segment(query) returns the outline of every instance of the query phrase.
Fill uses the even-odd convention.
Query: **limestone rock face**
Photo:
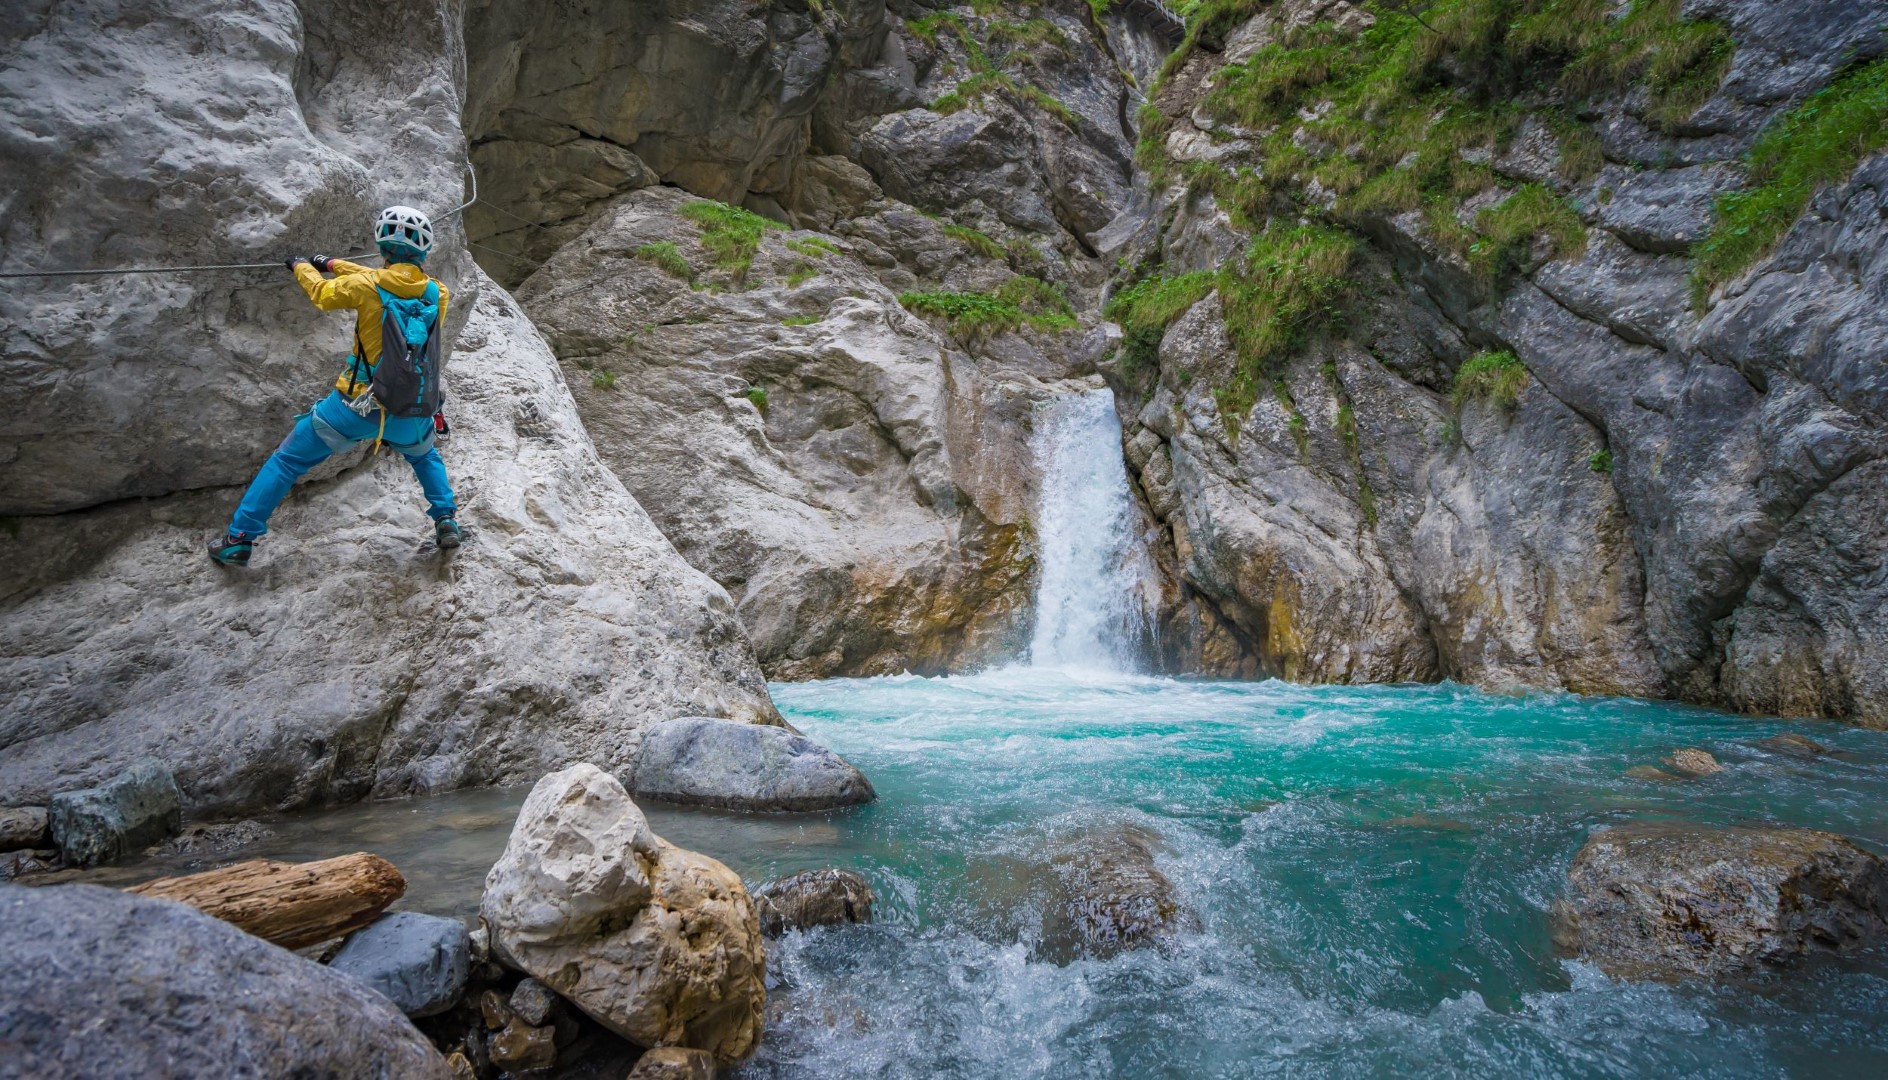
[[[0,804],[43,803],[54,790],[97,783],[150,756],[173,770],[191,811],[279,808],[530,777],[579,757],[620,765],[645,720],[693,712],[772,722],[777,717],[725,591],[687,566],[595,454],[552,357],[526,318],[467,259],[459,220],[443,213],[465,198],[461,12],[457,4],[98,2],[21,6],[0,29],[0,172],[6,269],[268,261],[263,271],[12,281],[0,293],[0,378],[18,407],[0,455],[0,644]],[[406,463],[343,454],[292,493],[246,575],[208,566],[200,548],[296,415],[327,390],[352,337],[349,316],[317,312],[276,261],[288,253],[359,252],[376,208],[397,201],[433,211],[439,244],[427,267],[452,288],[446,377],[453,436],[442,445],[470,539],[453,561],[437,560]]]
[[[975,360],[906,310],[878,278],[866,257],[902,265],[886,247],[918,263],[931,234],[956,254],[924,267],[964,282],[1004,280],[1011,271],[991,260],[952,261],[965,250],[917,213],[889,208],[862,223],[860,239],[767,230],[743,276],[718,267],[700,226],[684,216],[695,199],[667,188],[628,195],[527,282],[519,296],[562,360],[587,428],[604,457],[688,559],[729,589],[766,670],[776,679],[957,670],[1018,653],[1025,637],[1033,560],[1025,539],[1034,475],[1028,443],[1028,403],[1051,392],[1076,365],[1061,355],[1044,356],[1011,334]],[[669,244],[678,263],[665,270],[651,255]]]
[[[1722,829],[1692,825],[1646,823],[1598,831],[1576,857],[1569,873],[1569,895],[1562,908],[1565,944],[1615,976],[1664,978],[1748,974],[1814,953],[1844,952],[1880,941],[1888,931],[1888,869],[1880,859],[1836,835],[1799,829]]]
[[[808,5],[781,0],[661,0],[655,3],[597,5],[568,0],[543,3],[481,0],[469,4],[465,24],[470,93],[466,113],[474,160],[488,176],[486,202],[469,217],[473,238],[515,258],[499,261],[501,279],[512,285],[579,232],[608,198],[661,181],[706,197],[739,204],[751,193],[785,198],[806,143],[806,127],[821,90],[853,54],[874,54],[883,35],[884,0]]]
[[[682,1046],[706,1051],[728,1064],[750,1055],[760,1035],[764,1002],[764,960],[756,910],[738,876],[714,859],[674,847],[655,835],[620,783],[597,767],[582,763],[544,777],[528,796],[504,853],[487,878],[480,916],[491,929],[494,955],[533,976],[610,1029],[643,1046]]]
[[[200,556],[203,532],[221,525],[239,493],[230,489],[108,508],[78,519],[24,519],[18,539],[9,540],[0,637],[0,680],[17,689],[0,708],[0,802],[38,802],[53,790],[105,778],[146,756],[167,764],[192,808],[286,807],[527,779],[575,758],[624,763],[638,725],[684,712],[778,721],[725,591],[685,564],[594,452],[550,351],[504,292],[480,280],[485,296],[470,317],[451,360],[453,434],[442,450],[460,497],[467,544],[447,562],[432,551],[424,504],[406,462],[354,452],[336,478],[300,487],[282,507],[247,573],[230,574]],[[75,566],[72,538],[81,534],[92,554]],[[126,617],[101,623],[99,612],[116,610]]]
[[[801,735],[782,728],[768,728],[712,718],[686,717],[655,724],[644,733],[626,778],[628,787],[639,796],[671,802],[758,811],[815,811],[836,809],[872,801],[876,794],[866,777],[842,758]]]
[[[359,0],[307,5],[272,0],[236,7],[208,0],[98,0],[84,3],[11,5],[0,31],[0,191],[6,192],[0,269],[13,270],[278,262],[288,254],[362,252],[377,208],[397,201],[440,213],[463,201],[464,159],[455,76],[456,18],[444,2],[389,5]],[[279,265],[245,272],[11,280],[0,292],[0,384],[12,406],[0,468],[0,515],[43,514],[243,482],[346,354],[352,327],[314,310]],[[440,219],[442,269],[464,311],[471,308],[456,220]]]
[[[1601,158],[1584,177],[1562,168],[1566,147],[1539,117],[1521,124],[1510,145],[1487,151],[1495,201],[1527,182],[1554,189],[1587,225],[1585,245],[1552,258],[1538,248],[1509,280],[1482,277],[1416,213],[1338,210],[1334,193],[1306,190],[1305,199],[1361,240],[1349,274],[1358,298],[1335,331],[1283,358],[1243,415],[1226,416],[1214,394],[1233,374],[1224,310],[1210,297],[1167,329],[1152,373],[1109,369],[1124,414],[1131,462],[1185,588],[1227,623],[1246,650],[1220,651],[1227,674],[1257,669],[1313,680],[1450,677],[1485,685],[1676,697],[1758,713],[1839,717],[1888,725],[1883,578],[1888,410],[1883,410],[1888,156],[1865,159],[1851,178],[1825,186],[1774,252],[1694,307],[1688,252],[1710,226],[1715,199],[1746,182],[1740,157],[1770,120],[1826,84],[1846,63],[1883,54],[1882,2],[1798,4],[1788,19],[1758,0],[1726,0],[1685,11],[1721,23],[1737,47],[1717,90],[1681,125],[1648,121],[1642,93],[1605,100],[1592,130]],[[1313,22],[1360,33],[1370,14],[1340,0],[1288,0],[1227,29],[1221,50],[1197,50],[1163,82],[1159,105],[1170,157],[1230,169],[1257,165],[1255,137],[1200,107],[1219,71]],[[1175,185],[1132,201],[1097,238],[1104,255],[1175,272],[1217,266],[1251,239],[1203,193]],[[1476,352],[1511,350],[1527,375],[1513,403],[1449,400],[1456,370]]]
[[[437,1051],[388,1000],[347,976],[320,966],[177,902],[145,899],[98,886],[74,885],[33,888],[0,885],[0,962],[10,974],[0,1007],[0,1041],[8,1047],[4,1066],[9,1075],[126,1078],[162,1075],[227,1077],[251,1080],[297,1075],[358,1077],[364,1080],[448,1080],[453,1075]]]

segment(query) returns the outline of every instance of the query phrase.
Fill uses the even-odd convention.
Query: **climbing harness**
[[[204,264],[179,266],[17,271],[0,271],[0,279],[12,279],[164,274],[272,269],[282,265],[280,259],[265,262],[245,263]],[[463,203],[440,215],[438,220],[444,221],[462,213],[478,201],[476,173],[469,160],[465,167],[471,189],[470,197]],[[371,251],[345,256],[350,260],[369,258],[377,253]],[[407,207],[396,207],[389,210],[403,210],[418,214]],[[428,249],[432,239],[429,231],[426,237]]]

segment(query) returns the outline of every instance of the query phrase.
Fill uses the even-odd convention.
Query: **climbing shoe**
[[[462,543],[462,536],[460,528],[453,517],[449,517],[436,519],[435,530],[435,539],[437,548],[442,551],[457,549]]]
[[[254,539],[243,534],[228,534],[221,536],[213,537],[208,544],[208,556],[219,565],[239,567],[247,566],[250,560],[254,544]]]

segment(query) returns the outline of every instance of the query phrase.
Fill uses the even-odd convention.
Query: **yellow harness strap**
[[[386,410],[384,404],[379,410],[380,420],[374,446],[369,456],[377,455],[384,433],[386,414]]]

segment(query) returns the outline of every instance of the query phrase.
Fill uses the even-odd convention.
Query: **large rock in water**
[[[621,785],[601,768],[581,763],[542,778],[526,800],[502,857],[489,873],[480,909],[498,958],[542,981],[606,1027],[643,1046],[675,1045],[705,1050],[724,1062],[738,1061],[754,1050],[764,1021],[764,962],[757,914],[738,876],[716,860],[672,846],[654,834]]]
[[[1049,861],[1058,881],[1043,922],[1044,948],[1053,956],[1083,955],[1105,957],[1127,950],[1156,945],[1197,924],[1197,916],[1181,904],[1169,879],[1158,869],[1155,859],[1159,835],[1134,825],[1095,825],[1057,835],[1049,846]]]
[[[69,864],[86,868],[134,852],[176,833],[181,825],[181,794],[171,773],[159,762],[146,760],[98,787],[64,791],[53,796],[49,810],[50,830],[53,841]]]
[[[452,287],[445,457],[470,538],[451,562],[436,559],[418,490],[404,461],[347,454],[290,495],[248,573],[227,573],[204,560],[201,547],[295,415],[326,390],[352,338],[347,316],[317,313],[283,270],[8,283],[0,293],[0,382],[17,408],[0,468],[0,678],[0,804],[44,804],[53,790],[103,781],[148,755],[168,762],[193,812],[296,806],[532,778],[575,759],[619,764],[638,724],[688,712],[775,721],[760,672],[724,590],[686,564],[596,455],[553,359],[529,321],[465,259],[459,224],[442,213],[462,200],[458,19],[450,5],[262,0],[238,7],[195,0],[91,1],[11,10],[0,26],[0,189],[7,192],[4,269],[275,260],[289,251],[359,251],[375,206],[400,201],[435,212],[440,245],[428,267]]]
[[[270,1080],[290,1076],[358,1078],[362,1080],[448,1080],[452,1075],[436,1050],[390,1002],[352,979],[296,956],[182,904],[144,899],[92,885],[41,887],[0,886],[0,968],[8,973],[0,995],[0,1072],[8,1076],[138,1080],[156,1076]]]
[[[1811,953],[1842,952],[1877,942],[1888,936],[1888,867],[1876,856],[1833,834],[1799,829],[1717,828],[1685,824],[1643,823],[1604,830],[1594,835],[1577,855],[1569,872],[1569,895],[1563,906],[1565,944],[1609,973],[1632,977],[1720,976],[1744,973],[1791,962]]]
[[[628,787],[638,795],[667,802],[699,804],[731,809],[766,811],[815,811],[836,809],[872,801],[877,796],[866,777],[844,759],[802,735],[779,728],[767,728],[711,718],[685,717],[656,724],[644,734],[628,774]]]
[[[874,893],[868,882],[856,872],[839,867],[801,872],[769,883],[756,890],[754,897],[760,916],[763,935],[776,938],[789,930],[805,930],[817,927],[871,922]]]

